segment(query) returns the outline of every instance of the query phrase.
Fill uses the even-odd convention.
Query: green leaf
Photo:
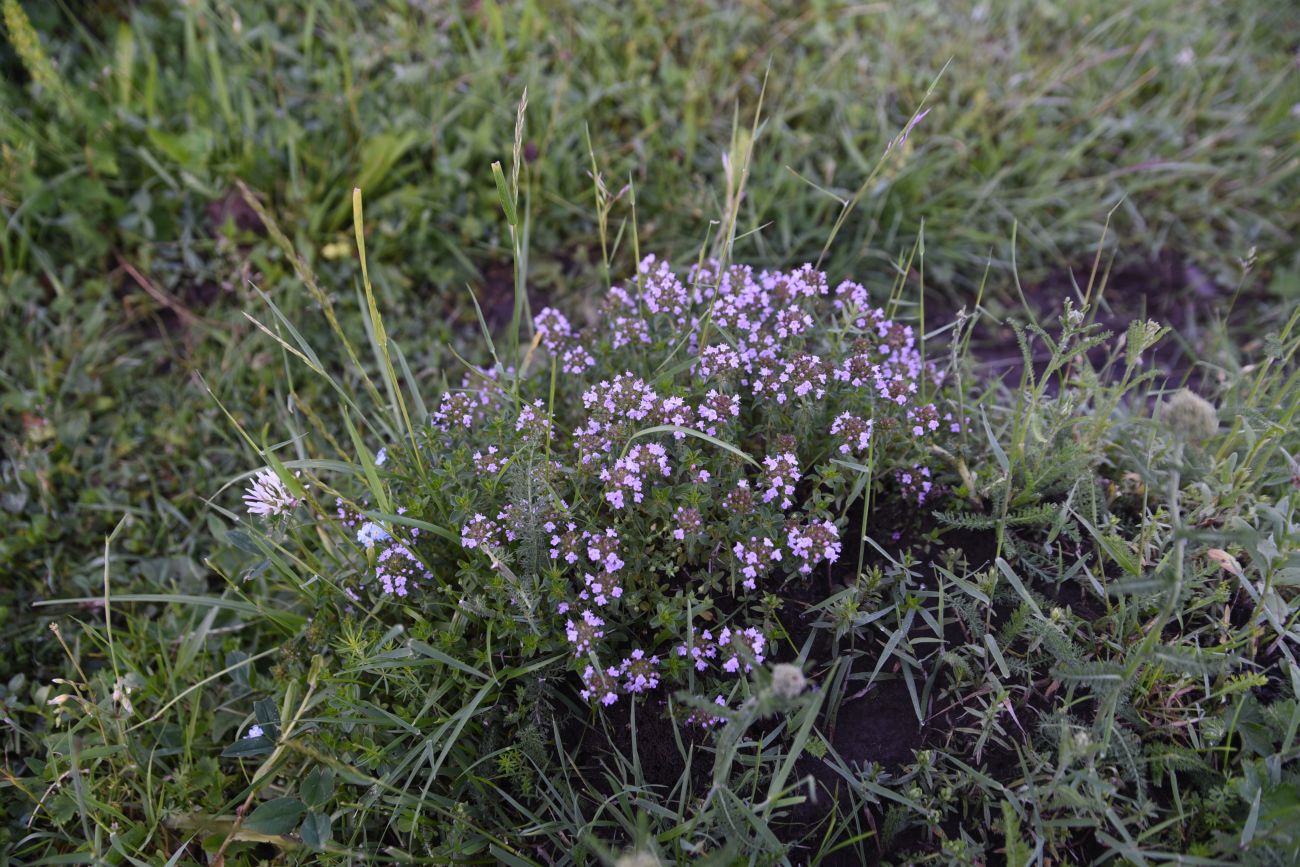
[[[335,783],[335,774],[333,770],[319,766],[312,769],[305,777],[300,787],[299,793],[305,802],[313,808],[319,807],[325,803],[332,797]]]
[[[414,652],[422,656],[435,660],[453,668],[487,681],[493,680],[492,676],[462,662],[424,642],[413,639],[408,642],[408,647]]]
[[[492,163],[491,169],[496,185],[499,199],[505,213],[507,221],[512,227],[518,225],[518,218],[515,203],[509,192],[501,163],[497,161]]]
[[[302,801],[295,798],[284,797],[267,801],[258,806],[244,821],[244,827],[254,832],[271,835],[289,834],[298,823],[306,809]]]
[[[307,617],[281,609],[264,608],[239,600],[181,594],[146,594],[113,594],[112,601],[115,605],[129,602],[175,604],[186,604],[200,606],[210,606],[229,610],[253,617],[265,617],[292,631],[305,624]],[[35,601],[33,607],[60,605],[83,605],[91,603],[102,603],[103,597],[98,596]]]
[[[390,513],[394,511],[389,500],[387,492],[381,483],[378,475],[378,471],[370,451],[366,446],[355,426],[348,411],[344,408],[342,413],[346,428],[356,450],[371,494],[383,513]]]
[[[226,747],[221,753],[222,757],[244,758],[269,753],[274,747],[274,742],[271,738],[264,736],[250,738],[246,737],[238,740]]]
[[[327,814],[312,811],[307,814],[299,831],[303,843],[307,846],[314,849],[321,849],[331,840],[331,817]]]
[[[252,537],[246,531],[235,529],[227,530],[226,536],[228,541],[238,549],[244,552],[257,555],[262,553],[260,549]]]
[[[278,725],[279,721],[279,714],[275,701],[268,699],[254,701],[254,713],[259,725],[265,727]]]
[[[444,539],[459,545],[461,544],[461,537],[447,528],[405,515],[392,514],[380,511],[363,511],[364,516],[376,522],[403,525],[417,528],[437,535]]]
[[[995,562],[998,568],[1036,617],[1044,619],[1043,613],[1023,583],[1004,558],[998,557]]]
[[[743,451],[736,447],[701,431],[674,424],[655,425],[638,431],[629,438],[629,442],[643,436],[658,433],[680,433],[702,439],[739,457],[756,467],[760,466],[756,460]]]
[[[1124,572],[1136,578],[1141,578],[1143,573],[1140,563],[1127,543],[1117,535],[1104,533],[1100,531],[1091,524],[1081,515],[1075,512],[1076,517],[1083,525],[1109,558],[1122,568]]]
[[[1010,463],[1007,454],[1000,446],[988,420],[987,416],[981,407],[981,418],[991,450],[999,466],[1004,474],[1009,474],[1010,470]]]
[[[1005,837],[1006,864],[1010,867],[1026,867],[1031,863],[1032,853],[1030,848],[1021,837],[1019,817],[1010,801],[1004,800],[1002,806],[1003,825]]]

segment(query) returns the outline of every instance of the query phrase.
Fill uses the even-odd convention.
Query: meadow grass
[[[1267,311],[1294,301],[1298,127],[1294,19],[1272,3],[1224,10],[1213,4],[812,6],[769,17],[741,7],[484,4],[469,10],[332,3],[151,6],[100,16],[5,3],[3,430],[6,677],[6,859],[188,864],[200,847],[236,858],[473,858],[521,863],[644,847],[666,858],[875,858],[908,848],[934,860],[1001,859],[973,822],[1024,863],[1110,854],[1138,864],[1171,860],[1175,851],[1220,864],[1236,851],[1264,860],[1293,854],[1295,719],[1293,516],[1285,492],[1295,452],[1295,335],[1283,317],[1268,338],[1202,321],[1192,374],[1219,406],[1224,427],[1210,448],[1170,451],[1151,410],[1174,387],[1125,355],[1140,333],[1091,348],[1108,267],[1166,256]],[[580,309],[650,250],[677,263],[695,263],[706,242],[755,266],[825,260],[831,275],[859,279],[923,330],[947,325],[915,304],[923,280],[933,306],[1014,312],[1021,289],[1073,268],[1085,319],[1024,337],[1027,379],[993,388],[956,336],[997,341],[968,324],[933,336],[936,357],[949,352],[972,425],[963,446],[965,501],[931,542],[927,566],[888,557],[818,605],[842,663],[822,672],[827,689],[772,727],[705,748],[678,740],[686,770],[671,786],[647,779],[635,746],[599,772],[561,760],[572,733],[554,728],[476,756],[535,670],[497,669],[430,644],[435,623],[348,622],[324,565],[233,528],[234,487],[269,455],[312,477],[349,463],[361,487],[382,495],[337,408],[345,402],[365,432],[403,435],[461,369],[455,353],[488,363],[484,334],[509,359],[525,312],[548,301]],[[836,751],[835,714],[885,670],[910,704],[943,710],[948,733],[894,768],[864,770]],[[800,753],[818,756],[847,786],[795,851],[773,829],[806,784]],[[269,750],[220,758],[253,721],[276,732]],[[957,531],[996,540],[987,569],[972,552],[941,553]],[[930,111],[876,172],[878,156],[922,106]],[[530,97],[523,135],[513,136],[523,89]],[[504,220],[494,160],[515,218]],[[1097,508],[1096,483],[1124,508]],[[364,220],[355,222],[353,187],[364,190]],[[1091,556],[1065,562],[1065,539]],[[701,791],[696,768],[723,785]],[[312,769],[306,790],[285,780]]]

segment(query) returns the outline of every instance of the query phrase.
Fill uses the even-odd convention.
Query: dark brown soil
[[[1153,319],[1173,331],[1143,357],[1144,368],[1163,371],[1171,385],[1197,385],[1200,374],[1194,365],[1196,353],[1203,342],[1206,324],[1218,317],[1234,321],[1250,308],[1249,299],[1240,297],[1234,310],[1233,290],[1216,285],[1199,268],[1182,258],[1167,252],[1153,262],[1129,266],[1106,275],[1105,288],[1100,286],[1103,275],[1099,273],[1091,297],[1097,309],[1092,321],[1115,335],[1110,346],[1124,334],[1132,321]],[[1037,322],[1050,333],[1057,333],[1065,302],[1072,299],[1077,309],[1086,292],[1093,263],[1087,262],[1074,269],[1057,271],[1040,283],[1024,287],[1023,303],[992,305],[995,318],[983,318],[977,327],[970,346],[981,371],[990,378],[1002,378],[1011,386],[1019,382],[1024,363],[1014,332],[1006,321]],[[1047,348],[1036,343],[1032,360],[1037,368],[1050,357]],[[1089,352],[1090,360],[1098,364],[1106,357],[1106,345]]]

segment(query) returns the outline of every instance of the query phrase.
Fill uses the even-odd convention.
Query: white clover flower
[[[273,470],[265,469],[258,472],[243,497],[249,513],[266,517],[283,515],[295,508],[299,502],[289,491],[280,477]]]

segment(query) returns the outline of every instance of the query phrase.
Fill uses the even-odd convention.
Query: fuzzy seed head
[[[619,857],[615,863],[615,867],[661,867],[661,862],[653,853],[642,850],[641,851],[629,852]]]
[[[792,700],[800,695],[806,687],[807,683],[806,679],[799,667],[791,664],[778,664],[772,668],[772,691],[778,697],[785,700]]]
[[[1175,436],[1193,442],[1197,442],[1207,439],[1215,434],[1218,428],[1218,416],[1215,406],[1185,387],[1177,392],[1166,401],[1161,411],[1161,418]]]

